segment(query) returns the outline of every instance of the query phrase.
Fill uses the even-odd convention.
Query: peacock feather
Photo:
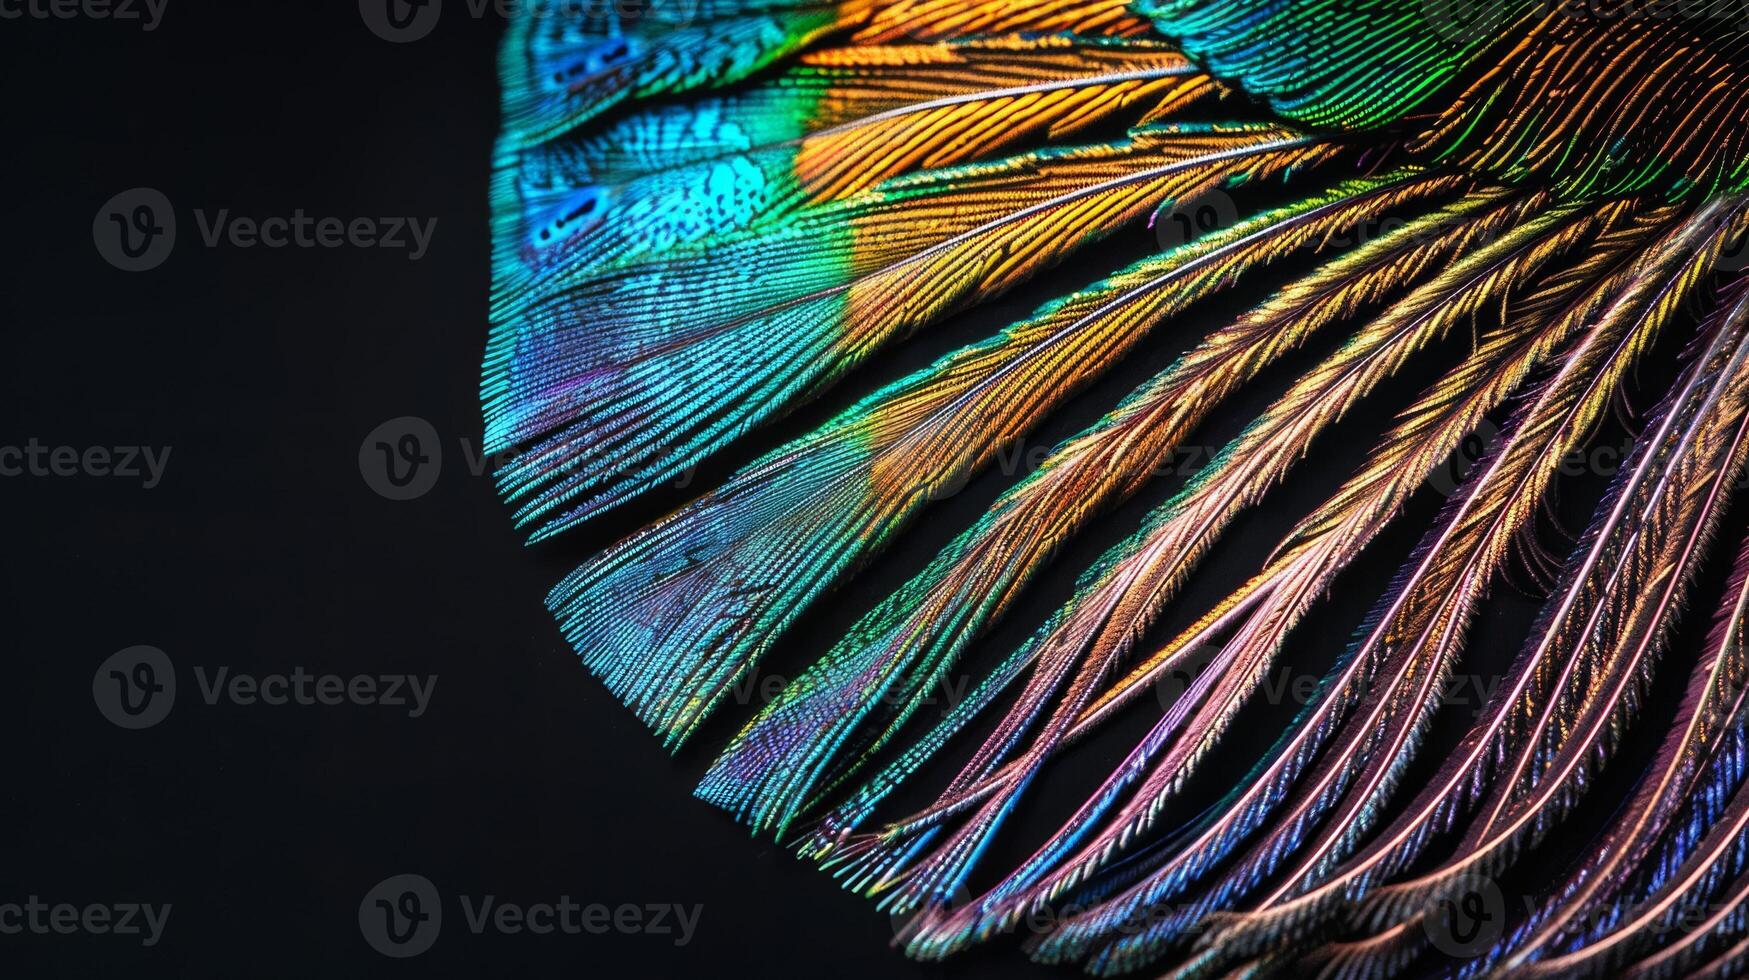
[[[738,725],[696,793],[905,918],[897,942],[928,960],[1005,938],[1042,962],[1174,976],[1735,976],[1749,970],[1749,523],[1741,503],[1749,444],[1749,3],[1721,0],[652,0],[633,11],[567,3],[518,5],[501,53],[504,117],[493,182],[494,288],[481,398],[499,488],[531,542],[561,536],[641,497],[675,506],[574,567],[547,601],[583,663],[672,749],[696,742],[800,625],[834,599],[861,613]],[[950,536],[927,537],[928,514],[1029,437],[1051,447]],[[1010,292],[1045,300],[1004,328],[897,373],[893,354],[988,318]],[[1490,689],[1457,712],[1446,692],[1487,660],[1496,610],[1534,605]],[[1254,737],[1279,668],[1312,670],[1318,683],[1260,744]],[[871,593],[866,572],[897,544],[934,541],[897,588]],[[1619,430],[1630,442],[1608,474],[1571,468]],[[1358,439],[1366,449],[1332,481],[1305,472]],[[1328,664],[1303,652],[1332,627],[1352,635]],[[1250,572],[1235,588],[1198,570],[1218,555]],[[1218,441],[1181,482],[1169,462],[1202,439]],[[1103,391],[1108,410],[1078,431],[1061,421]],[[674,481],[702,464],[722,474],[677,496]],[[1262,513],[1293,518],[1256,548]],[[1357,592],[1372,612],[1332,626]],[[1457,479],[1452,469],[1478,437],[1487,445]],[[1048,591],[1050,570],[1075,576],[1067,595]]]

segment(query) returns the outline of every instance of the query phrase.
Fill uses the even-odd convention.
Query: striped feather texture
[[[617,543],[577,556],[547,601],[580,660],[672,749],[693,741],[782,647],[809,645],[796,678],[744,715],[696,793],[907,919],[896,945],[926,960],[1009,939],[1040,962],[1169,976],[1737,976],[1749,970],[1749,665],[1744,648],[1749,550],[1737,497],[1749,448],[1749,138],[1749,24],[1735,0],[1700,0],[1665,18],[1631,6],[1424,0],[660,0],[637,12],[561,4],[518,7],[501,56],[504,119],[492,180],[494,284],[481,386],[486,448],[518,529],[549,550],[585,525]],[[991,473],[1004,451],[1094,402],[1105,408],[1023,473]],[[913,565],[901,544],[967,508],[934,507],[975,477],[1007,482]],[[1236,411],[1251,419],[1180,486],[1156,477]],[[892,373],[890,353],[980,317],[982,337]],[[1356,582],[1367,592],[1330,663],[1305,658]],[[1321,676],[1296,713],[1278,712],[1267,680],[1286,668]],[[1495,668],[1500,684],[1466,717],[1445,701],[1452,680]],[[1454,938],[1479,888],[1510,897],[1474,943]],[[1633,444],[1614,474],[1569,469],[1619,429]],[[1528,610],[1509,663],[1481,643],[1506,607]],[[831,597],[856,615],[823,643],[802,627]],[[1004,327],[985,311],[1017,289],[1035,311]],[[1488,444],[1459,482],[1438,477],[1472,438]],[[727,474],[681,496],[669,484],[701,463]],[[647,499],[667,509],[640,528],[617,517]],[[1075,576],[1068,596],[1040,602],[1057,570]],[[961,693],[938,714],[923,710],[954,679]],[[868,588],[893,561],[903,566],[892,591]]]

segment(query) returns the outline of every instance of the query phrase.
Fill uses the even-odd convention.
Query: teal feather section
[[[1043,388],[1036,379],[1067,358],[1081,364],[1083,381],[1143,337],[1170,309],[1230,281],[1229,267],[1273,235],[1287,235],[1314,216],[1329,223],[1338,203],[1379,184],[1344,187],[1343,192],[1254,219],[1211,239],[1187,245],[1043,309],[1036,317],[881,390],[811,435],[757,462],[715,492],[573,575],[551,597],[585,661],[651,724],[675,741],[684,738],[721,694],[826,587],[870,554],[941,487],[972,472],[1039,415],[1072,393],[1071,385]],[[640,622],[641,611],[674,608],[674,595],[684,592],[684,622]],[[713,624],[710,644],[665,645],[662,637],[692,637],[706,622]],[[624,657],[631,643],[620,638],[629,626],[643,650],[667,648],[662,656]],[[687,692],[666,703],[649,695],[654,691]],[[612,606],[612,618],[592,613]]]
[[[1466,227],[1455,220],[1493,202],[1481,196],[1464,208],[1433,214],[1373,243],[1269,316],[1231,328],[1129,397],[1111,416],[1052,452],[1040,469],[1002,497],[976,526],[958,538],[927,569],[856,625],[841,643],[793,683],[730,745],[700,788],[700,795],[736,812],[745,811],[752,825],[783,830],[811,799],[832,758],[851,758],[880,749],[910,717],[922,692],[932,689],[968,642],[1002,611],[1049,556],[1049,545],[1065,531],[1046,516],[1062,512],[1046,496],[1052,486],[1087,487],[1076,469],[1136,473],[1112,492],[1126,494],[1159,465],[1159,456],[1131,457],[1133,434],[1147,429],[1184,427],[1174,414],[1193,402],[1200,385],[1223,370],[1253,371],[1307,338],[1309,331],[1287,327],[1316,313],[1321,303],[1359,302],[1335,294],[1352,289],[1361,274],[1404,262],[1417,251],[1424,267],[1497,223],[1486,219]],[[1350,185],[1324,201],[1343,204],[1336,224],[1350,224],[1394,184],[1374,182]],[[884,703],[903,706],[896,717],[880,721],[885,733],[846,753],[846,742],[868,713]],[[1090,519],[1101,499],[1078,489],[1079,518]],[[1444,225],[1455,225],[1447,235],[1433,233]],[[1328,203],[1307,218],[1332,211]]]
[[[652,0],[645,15],[634,20],[618,14],[613,4],[601,5],[601,16],[578,18],[577,6],[564,3],[530,3],[528,13],[513,20],[502,47],[499,72],[504,93],[504,135],[499,154],[555,139],[630,99],[726,85],[746,78],[848,23],[844,6],[817,0]]]
[[[957,308],[998,294],[1021,279],[1145,214],[1166,194],[1232,174],[1247,159],[1310,146],[1312,142],[1259,127],[1205,128],[1141,135],[1122,145],[1060,150],[900,178],[772,229],[714,240],[710,249],[597,272],[524,308],[514,297],[487,349],[485,386],[488,449],[493,452],[547,434],[499,470],[500,491],[519,505],[519,522],[539,522],[534,538],[548,537],[683,471],[756,425],[830,384],[879,348]],[[905,213],[934,208],[940,219],[934,225],[897,224]],[[873,245],[851,253],[844,239],[871,240]],[[684,321],[671,314],[682,303],[695,312]]]
[[[1260,0],[1248,3],[1209,2],[1205,0],[1138,0],[1136,8],[1210,71],[1262,99],[1283,116],[1314,127],[1367,128],[1394,125],[1428,101],[1490,47],[1502,44],[1545,8],[1538,0],[1504,0],[1474,4],[1433,0],[1411,4],[1393,0]]]

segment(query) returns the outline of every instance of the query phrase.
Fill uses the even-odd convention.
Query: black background
[[[586,544],[533,554],[519,542],[488,481],[470,474],[461,439],[478,452],[477,382],[489,283],[486,186],[497,115],[494,57],[502,20],[473,18],[458,0],[427,39],[393,46],[370,33],[353,4],[170,3],[156,31],[114,21],[2,20],[8,144],[5,443],[172,447],[160,486],[119,478],[12,478],[0,485],[10,517],[4,598],[13,641],[2,901],[172,903],[164,939],[152,949],[118,936],[0,938],[0,971],[12,976],[776,975],[928,975],[889,950],[889,919],[691,796],[698,753],[677,762],[575,662],[540,601]],[[458,922],[455,894],[534,902],[702,904],[698,934],[686,947],[658,935],[470,936]],[[418,720],[386,708],[204,705],[193,680],[194,666],[251,673],[438,674],[431,710]],[[438,221],[431,251],[416,263],[402,250],[203,247],[194,209],[243,216],[414,216]],[[445,895],[449,919],[435,949],[411,961],[380,957],[360,937],[356,909],[372,884],[404,871],[427,875]],[[109,653],[141,643],[167,651],[182,685],[172,715],[145,732],[117,729],[94,709],[90,678]],[[177,250],[160,268],[132,275],[108,267],[93,247],[91,219],[114,193],[156,187],[176,206]],[[358,446],[379,423],[404,415],[426,418],[443,438],[443,476],[425,497],[398,503],[374,494],[360,474]]]
[[[548,547],[524,548],[487,480],[469,472],[479,433],[477,382],[489,289],[486,186],[497,117],[494,54],[502,22],[453,2],[430,38],[394,46],[368,32],[353,4],[170,3],[156,31],[114,21],[4,20],[7,142],[5,445],[171,447],[161,486],[120,478],[10,478],[0,484],[9,518],[3,599],[14,645],[0,901],[172,903],[166,934],[154,949],[117,936],[0,936],[0,969],[13,976],[767,975],[808,977],[1053,975],[1000,946],[943,967],[911,964],[886,947],[894,929],[885,915],[689,795],[710,753],[694,746],[672,758],[576,664],[540,602],[547,588],[582,556],[685,494],[617,512]],[[698,934],[684,947],[663,936],[471,936],[460,924],[455,894],[517,902],[701,904]],[[204,705],[192,680],[195,666],[241,673],[437,674],[433,705],[421,719],[392,708]],[[431,249],[419,262],[396,250],[203,247],[194,210],[245,216],[415,217],[438,221]],[[774,660],[796,665],[926,558],[1008,481],[981,477],[855,584],[810,613]],[[858,393],[1136,252],[1113,246],[1026,292],[880,359],[864,379],[703,469],[705,483]],[[1232,558],[1198,579],[1179,621],[1238,582],[1306,505],[1319,499],[1366,453],[1368,438],[1335,438],[1278,496],[1293,506],[1240,521],[1229,536]],[[447,896],[445,930],[433,950],[414,960],[386,960],[366,946],[356,922],[359,900],[382,878],[423,873]],[[175,253],[158,269],[133,275],[108,267],[93,248],[91,219],[114,193],[156,187],[174,203],[181,227]],[[172,715],[145,732],[111,726],[92,704],[91,675],[110,653],[141,643],[167,651],[182,686]],[[360,474],[359,445],[379,423],[405,415],[426,419],[440,435],[444,468],[430,493],[403,503],[379,497]],[[1413,534],[1392,533],[1304,629],[1308,670],[1337,650]],[[1054,424],[1041,441],[1074,430],[1195,337],[1190,329],[1164,338]],[[1474,646],[1503,661],[1532,604],[1509,593],[1495,602]],[[1075,568],[1129,529],[1170,480],[1068,553]],[[1287,364],[1206,436],[1215,445],[1294,370]],[[1084,786],[1118,757],[1123,735],[1085,748]],[[1068,593],[1065,573],[1038,588],[1038,617]],[[1247,721],[1239,745],[1266,745],[1277,726]],[[997,632],[992,648],[1026,634],[1025,617]],[[707,728],[702,746],[733,731],[726,719]],[[1211,767],[1229,781],[1242,762]]]

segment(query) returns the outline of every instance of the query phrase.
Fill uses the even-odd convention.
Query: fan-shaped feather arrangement
[[[548,600],[583,662],[670,746],[688,740],[797,622],[950,493],[1102,378],[1172,342],[1180,353],[1086,429],[1068,436],[756,712],[713,762],[697,793],[910,918],[899,939],[911,955],[933,959],[1018,931],[1033,957],[1111,975],[1146,968],[1181,976],[1458,974],[1728,976],[1749,966],[1749,545],[1732,510],[1749,451],[1749,284],[1737,272],[1749,216],[1749,19],[1738,2],[1554,4],[1535,0],[652,0],[633,13],[565,3],[520,5],[503,50],[505,121],[494,184],[495,290],[482,389],[489,451],[506,454],[498,485],[532,540],[555,536],[657,487],[830,389],[856,386],[878,354],[1020,286],[1054,297],[1026,318],[871,391],[575,569]],[[1337,584],[1406,527],[1420,537],[1394,578],[1366,581],[1377,602],[1297,715],[1239,771],[1210,771]],[[1208,602],[1192,585],[1248,511],[1274,507],[1307,454],[1371,417],[1371,451],[1232,592]],[[1092,564],[1030,639],[986,649],[1072,548],[1161,481],[1162,462],[1289,366],[1254,418]],[[1449,745],[1432,735],[1478,622],[1512,582],[1542,602],[1515,659]],[[1563,535],[1549,518],[1574,478],[1564,463],[1611,427],[1614,408],[1633,440],[1582,529]],[[1055,829],[1015,852],[1014,817],[1062,769],[1087,774]],[[1480,941],[1462,919],[1506,874],[1541,868]],[[1428,481],[1478,431],[1491,445],[1444,501]],[[1144,723],[1096,773],[1086,742],[1139,715]],[[918,711],[955,671],[974,681],[945,713]],[[1152,221],[1169,246],[1125,254]]]

